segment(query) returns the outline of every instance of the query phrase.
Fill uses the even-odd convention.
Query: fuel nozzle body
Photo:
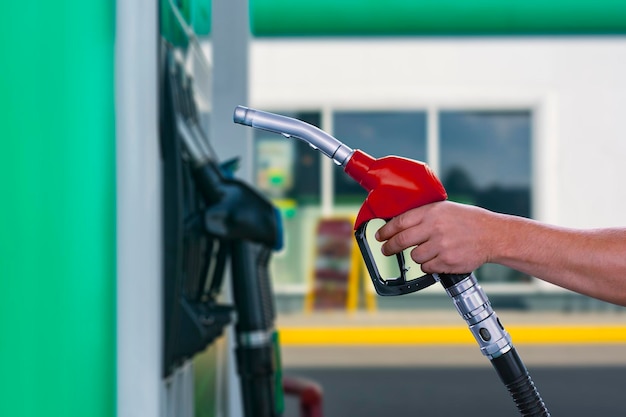
[[[434,275],[428,274],[412,279],[408,277],[409,268],[403,252],[396,254],[399,276],[392,279],[383,278],[369,244],[366,231],[369,221],[376,219],[388,220],[411,209],[446,199],[447,194],[443,186],[432,170],[423,162],[395,156],[388,156],[376,159],[361,151],[355,150],[345,167],[345,172],[367,190],[368,194],[358,213],[355,223],[355,237],[374,286],[379,295],[390,296],[400,295],[421,290],[435,283]]]
[[[356,230],[366,222],[375,218],[388,220],[413,208],[419,207],[433,202],[445,200],[447,196],[445,189],[432,170],[423,162],[395,156],[388,156],[376,159],[359,150],[355,150],[345,167],[346,173],[368,191],[368,195],[359,212],[355,224]]]

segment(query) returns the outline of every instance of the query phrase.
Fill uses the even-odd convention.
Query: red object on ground
[[[304,378],[296,377],[283,377],[283,388],[286,395],[291,395],[298,396],[300,403],[301,417],[323,417],[322,406],[322,402],[323,392],[321,387],[313,381]]]

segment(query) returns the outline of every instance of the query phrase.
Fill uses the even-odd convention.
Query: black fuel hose
[[[514,347],[509,351],[498,357],[491,360],[491,362],[504,384],[510,393],[521,415],[526,416],[548,417],[550,415],[527,370]]]
[[[512,344],[510,336],[493,310],[486,295],[478,283],[473,273],[469,274],[439,275],[439,279],[448,294],[453,300],[458,311],[468,325],[479,345],[483,354],[488,357],[499,376],[511,395],[521,415],[529,417],[549,417],[550,415],[527,370],[516,350]]]

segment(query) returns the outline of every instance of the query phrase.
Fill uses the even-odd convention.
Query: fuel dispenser
[[[279,417],[284,411],[284,392],[301,397],[303,415],[321,417],[321,389],[310,381],[282,376],[278,335],[275,329],[275,306],[269,271],[270,254],[282,246],[281,215],[276,207],[252,187],[234,176],[238,161],[228,161],[220,164],[201,125],[193,96],[193,80],[175,56],[173,49],[164,44],[162,60],[161,134],[163,163],[165,235],[164,296],[165,309],[164,320],[164,378],[185,360],[203,350],[221,336],[228,325],[235,325],[235,350],[239,383],[245,417]],[[222,287],[225,269],[230,264],[232,305],[220,304],[218,300]]]

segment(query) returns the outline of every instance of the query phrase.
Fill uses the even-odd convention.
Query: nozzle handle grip
[[[377,266],[366,236],[367,221],[359,226],[355,232],[355,237],[375,289],[378,294],[382,296],[396,296],[410,293],[418,291],[428,287],[436,282],[436,278],[430,274],[426,274],[418,278],[411,279],[407,279],[406,273],[407,269],[404,254],[401,252],[396,254],[396,258],[400,272],[400,276],[390,279],[383,278]]]

